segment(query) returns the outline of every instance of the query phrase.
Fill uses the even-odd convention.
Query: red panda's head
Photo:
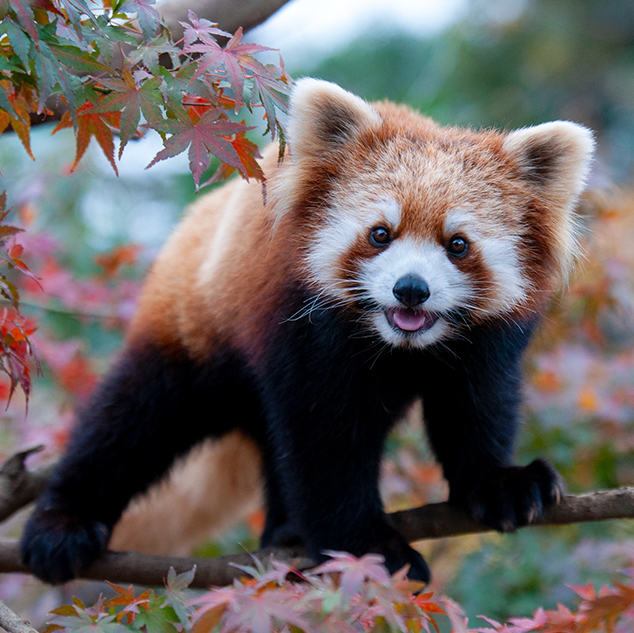
[[[275,213],[298,222],[304,242],[306,277],[326,305],[343,305],[362,313],[367,325],[391,345],[422,347],[458,334],[463,326],[497,318],[515,318],[539,307],[558,279],[564,278],[578,253],[574,206],[583,187],[593,149],[592,132],[577,124],[559,121],[507,133],[444,128],[406,108],[384,103],[371,105],[333,84],[311,79],[300,80],[293,91],[289,133],[291,160],[274,186]]]

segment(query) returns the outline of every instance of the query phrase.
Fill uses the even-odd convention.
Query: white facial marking
[[[384,225],[395,231],[400,223],[401,207],[394,199],[387,199],[371,204],[359,202],[355,206],[341,205],[330,210],[326,226],[318,231],[306,257],[308,268],[313,279],[331,294],[341,298],[346,298],[348,285],[340,279],[340,272],[335,264],[344,253],[348,252],[358,239],[368,235],[373,226]],[[355,200],[352,196],[350,201],[354,204]]]
[[[503,313],[511,310],[522,303],[527,298],[527,290],[530,286],[530,282],[522,276],[520,262],[518,256],[518,236],[506,235],[493,237],[481,238],[478,242],[486,268],[492,273],[496,287],[492,297],[488,302],[487,309],[492,313]]]
[[[495,286],[494,291],[485,308],[490,314],[498,314],[507,312],[523,302],[526,297],[530,282],[521,274],[521,265],[518,257],[520,236],[512,233],[508,230],[500,230],[499,222],[495,227],[487,227],[483,220],[471,213],[461,210],[453,210],[448,213],[445,222],[445,235],[448,239],[454,235],[459,234],[478,247],[481,253],[486,267],[492,275]]]
[[[378,208],[382,214],[387,224],[395,231],[399,226],[401,221],[401,206],[395,199],[388,199],[379,203]]]
[[[450,331],[450,326],[442,315],[470,303],[471,285],[467,276],[449,261],[445,249],[437,243],[430,241],[417,241],[410,238],[404,238],[395,241],[391,246],[380,254],[364,263],[361,270],[360,281],[368,296],[383,309],[372,314],[372,324],[385,341],[395,345],[408,345],[414,347],[424,347],[443,338]],[[406,334],[397,330],[389,324],[386,313],[388,309],[402,307],[392,291],[396,283],[402,277],[408,274],[418,275],[428,284],[430,295],[423,305],[423,310],[440,315],[439,320],[428,330]]]
[[[368,239],[372,227],[383,225],[395,232],[401,221],[401,206],[393,199],[368,201],[360,190],[328,210],[327,223],[316,234],[306,253],[306,262],[309,275],[321,290],[321,298],[349,305],[362,297],[371,300],[377,307],[367,311],[366,319],[372,329],[388,343],[397,346],[422,348],[455,334],[456,325],[452,323],[448,314],[460,309],[477,310],[478,317],[503,315],[523,303],[531,282],[522,275],[519,244],[520,236],[511,230],[512,223],[501,225],[500,221],[489,221],[480,214],[461,209],[449,211],[444,224],[445,239],[460,234],[478,250],[494,285],[483,305],[481,290],[477,297],[473,279],[459,268],[443,246],[430,238],[399,237],[375,255],[361,262],[358,271],[341,271],[338,263],[360,239]],[[408,273],[421,277],[429,287],[430,296],[419,309],[438,318],[429,328],[409,331],[399,329],[388,317],[392,310],[403,307],[392,292],[397,281]]]
[[[454,210],[448,212],[445,219],[444,232],[445,236],[449,238],[457,234],[468,234],[472,239],[476,239],[479,235],[476,227],[477,223],[473,215],[461,210]]]

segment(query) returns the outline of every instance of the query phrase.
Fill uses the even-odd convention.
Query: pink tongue
[[[408,310],[400,310],[398,309],[394,311],[393,316],[394,323],[401,329],[407,331],[415,331],[423,327],[427,319],[427,315],[424,313],[418,313]]]

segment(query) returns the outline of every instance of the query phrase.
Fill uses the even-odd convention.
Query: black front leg
[[[393,355],[387,362],[368,362],[368,355],[357,354],[354,345],[335,323],[323,322],[314,314],[305,332],[281,336],[263,373],[262,391],[273,461],[275,486],[279,487],[289,521],[313,557],[322,561],[326,550],[343,550],[358,556],[371,552],[382,554],[391,573],[409,564],[409,578],[428,582],[429,570],[423,559],[387,521],[378,490],[379,469],[386,436],[393,423],[413,397],[413,387],[398,377],[398,363]]]
[[[467,333],[468,341],[453,342],[429,355],[428,366],[422,386],[424,415],[430,440],[450,486],[450,501],[466,510],[474,519],[501,531],[511,531],[542,516],[544,508],[558,501],[563,493],[563,483],[558,473],[541,458],[524,467],[514,466],[512,462],[514,443],[518,426],[518,410],[520,402],[521,358],[535,325],[531,323],[482,326]]]
[[[227,430],[227,421],[233,418],[226,402],[233,402],[221,377],[229,373],[221,362],[204,367],[197,366],[183,354],[147,345],[126,350],[80,413],[78,424],[60,461],[24,530],[21,543],[22,558],[34,575],[47,582],[56,583],[68,581],[92,563],[106,547],[113,527],[131,498],[144,490],[166,472],[176,457],[186,452],[191,446],[209,435],[220,435]]]
[[[429,582],[429,570],[423,559],[387,522],[378,490],[379,467],[386,429],[385,420],[355,415],[347,408],[338,415],[312,415],[304,408],[281,411],[281,407],[271,413],[271,427],[276,440],[277,474],[290,521],[312,557],[319,561],[324,559],[323,553],[328,550],[343,550],[358,556],[371,552],[383,554],[389,571],[394,572],[406,565],[410,565],[409,578]]]

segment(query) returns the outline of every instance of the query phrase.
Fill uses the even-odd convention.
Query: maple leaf
[[[111,69],[107,66],[94,58],[89,54],[76,46],[69,45],[65,46],[61,46],[53,44],[49,44],[49,48],[57,60],[66,65],[80,71],[99,72],[112,73]]]
[[[254,178],[259,182],[264,182],[265,178],[264,174],[259,164],[256,159],[262,158],[257,145],[246,138],[244,131],[237,134],[231,143],[237,154],[245,170],[248,177]],[[201,185],[203,187],[213,183],[222,181],[230,177],[237,168],[222,162],[218,169],[210,179]],[[242,121],[243,125],[246,122]]]
[[[113,129],[119,129],[121,116],[119,112],[96,113],[91,111],[93,104],[87,103],[77,110],[78,127],[76,134],[76,155],[71,171],[75,169],[89,145],[90,139],[94,136],[117,175],[118,171],[114,159],[114,148]],[[72,123],[70,115],[67,111],[62,117],[60,121],[53,131],[53,134],[61,129],[71,127]]]
[[[179,619],[173,608],[165,604],[164,598],[157,595],[151,591],[146,608],[137,615],[134,622],[134,627],[154,633],[178,633],[175,624],[180,624]]]
[[[19,26],[14,21],[7,21],[6,26],[6,32],[13,49],[20,59],[25,69],[29,69],[31,40]]]
[[[92,108],[91,112],[102,113],[122,110],[120,122],[120,137],[121,141],[118,155],[120,159],[127,142],[138,133],[138,129],[141,112],[148,123],[155,123],[163,119],[161,107],[163,103],[163,97],[159,89],[161,82],[161,78],[154,78],[146,81],[139,86],[135,82],[132,74],[128,71],[123,71],[122,75],[123,79],[103,79],[100,83],[114,91]]]
[[[118,595],[107,601],[104,605],[105,608],[117,606],[124,606],[124,609],[117,614],[117,621],[121,622],[125,619],[129,625],[135,621],[136,617],[141,613],[140,607],[147,609],[152,594],[151,590],[147,590],[135,598],[132,584],[127,588],[110,583],[106,581],[109,586],[116,591]]]
[[[603,625],[607,631],[613,631],[616,623],[621,615],[633,606],[634,600],[634,588],[615,583],[617,590],[601,595],[589,600],[585,600],[580,606],[579,612],[584,616],[584,621],[579,624],[577,629],[579,633],[590,633],[596,630],[600,630],[600,626]]]
[[[219,118],[223,111],[218,108],[205,112],[198,121],[193,121],[189,116],[181,114],[178,119],[154,123],[149,126],[159,131],[173,134],[164,143],[165,148],[158,153],[147,167],[148,168],[160,161],[177,155],[189,148],[189,162],[196,186],[198,190],[201,176],[210,163],[212,153],[222,161],[236,168],[246,177],[247,173],[235,149],[225,137],[249,129],[243,125]]]
[[[82,14],[86,15],[93,23],[98,26],[96,18],[84,0],[57,0],[67,15],[79,37],[81,37],[81,18]]]
[[[126,12],[137,13],[137,19],[144,35],[146,42],[152,39],[159,25],[162,21],[157,9],[153,7],[155,0],[130,0],[123,5],[120,10]]]
[[[390,577],[384,565],[384,556],[377,554],[367,554],[359,558],[345,552],[331,551],[323,552],[333,559],[318,566],[312,573],[317,574],[336,572],[341,572],[340,587],[344,594],[350,596],[358,594],[366,578],[381,583],[389,583]]]
[[[221,626],[221,630],[227,632],[236,630],[247,631],[255,633],[270,633],[275,630],[273,623],[277,620],[287,624],[291,624],[303,630],[310,630],[307,621],[299,615],[288,600],[288,594],[281,590],[271,590],[260,593],[236,593],[234,599],[224,615],[224,621]]]
[[[159,64],[159,58],[161,54],[168,54],[172,62],[173,67],[177,68],[180,64],[179,59],[182,50],[173,44],[166,34],[162,33],[142,46],[136,45],[135,50],[128,55],[126,61],[126,67],[130,68],[142,64],[156,74]]]
[[[0,110],[0,133],[4,131],[10,124],[11,126],[22,143],[27,153],[31,159],[35,160],[30,147],[30,126],[29,109],[27,101],[20,93],[9,95],[8,100],[11,105],[11,110],[15,112],[17,116],[15,117],[5,110]],[[3,95],[5,93],[0,89]]]
[[[243,99],[243,94],[245,75],[243,67],[250,68],[257,62],[251,55],[258,52],[274,50],[270,48],[250,43],[242,43],[242,29],[241,26],[223,49],[215,41],[211,40],[198,44],[191,44],[182,49],[187,53],[202,53],[202,57],[198,60],[195,78],[216,68],[220,68],[225,72],[237,103],[241,103]]]
[[[230,38],[231,34],[218,28],[218,24],[203,18],[201,20],[193,11],[188,10],[188,18],[190,23],[184,22],[179,22],[180,25],[184,27],[184,43],[185,47],[189,46],[197,40],[206,43],[216,43],[214,35],[218,35]]]
[[[288,107],[290,88],[285,84],[277,79],[263,67],[265,72],[254,72],[253,76],[250,80],[253,82],[252,95],[252,100],[259,99],[264,107],[266,113],[272,140],[274,139],[276,128],[275,122],[277,121],[276,108],[280,109],[283,113],[288,113]]]
[[[128,629],[117,622],[115,616],[104,613],[93,615],[77,600],[73,598],[74,606],[64,606],[50,612],[57,616],[51,619],[51,624],[63,629],[66,633],[127,633]]]
[[[31,3],[27,0],[9,0],[9,4],[16,16],[23,29],[28,33],[35,42],[39,42],[39,36]]]
[[[104,276],[110,279],[114,279],[120,272],[121,266],[132,266],[136,263],[141,247],[136,244],[129,244],[119,246],[107,253],[95,257],[95,263],[103,269]]]
[[[173,609],[181,623],[186,629],[189,629],[190,618],[193,612],[190,602],[193,592],[187,589],[195,577],[196,565],[188,572],[177,574],[172,566],[169,570],[166,581],[166,587],[164,592],[165,604]]]
[[[196,597],[187,603],[191,605],[202,605],[196,611],[193,620],[194,623],[204,616],[204,614],[218,607],[225,607],[232,603],[235,598],[236,590],[235,586],[214,588],[200,596]]]
[[[21,259],[24,249],[22,245],[14,243],[7,252],[4,248],[0,248],[0,264],[7,263],[10,268],[15,268],[33,280],[41,288],[38,278],[34,275],[25,263]],[[11,237],[23,231],[21,228],[6,226],[0,226],[0,245],[4,246],[4,242],[6,238]]]
[[[185,64],[175,71],[169,70],[163,67],[158,67],[158,73],[164,78],[160,88],[167,102],[177,108],[181,106],[184,93],[195,94],[199,92],[198,86],[203,82],[192,81],[196,68],[196,64]]]

